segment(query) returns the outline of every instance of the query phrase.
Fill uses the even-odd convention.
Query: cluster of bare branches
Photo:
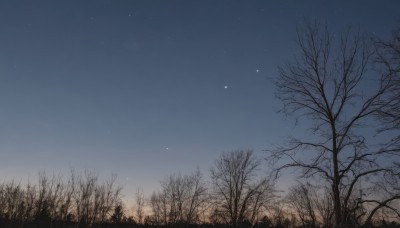
[[[115,186],[116,176],[114,175],[108,180],[100,184],[98,182],[98,177],[90,172],[85,172],[84,175],[77,176],[73,173],[71,180],[71,184],[73,191],[72,198],[74,205],[77,221],[85,225],[89,225],[105,222],[111,215],[115,206],[120,205],[120,199],[121,187]]]
[[[143,224],[144,212],[145,200],[145,196],[143,191],[141,188],[137,188],[135,194],[136,208],[135,208],[137,223],[139,224]]]
[[[384,75],[391,80],[392,86],[385,96],[382,102],[386,105],[378,112],[377,116],[381,121],[384,125],[381,129],[381,131],[388,130],[395,130],[400,128],[400,62],[400,29],[393,32],[392,39],[388,41],[378,40],[375,43],[377,56],[376,61],[382,71],[382,75]],[[399,140],[398,137],[395,139]]]
[[[161,190],[152,194],[150,198],[150,206],[152,211],[152,215],[146,218],[146,224],[170,226],[181,224],[200,224],[227,225],[237,227],[245,224],[252,226],[259,223],[265,214],[267,207],[275,196],[274,183],[265,178],[259,178],[261,162],[256,158],[251,150],[238,150],[222,154],[222,155],[216,162],[214,167],[210,169],[211,186],[207,187],[199,170],[190,175],[172,175],[161,182]]]
[[[251,150],[238,150],[222,154],[210,172],[211,183],[206,182],[199,169],[188,175],[174,174],[167,177],[161,182],[161,190],[154,192],[148,199],[140,188],[134,193],[136,206],[133,211],[126,210],[121,195],[122,188],[116,185],[116,178],[114,174],[110,179],[101,181],[95,173],[87,171],[77,175],[73,170],[70,177],[66,179],[59,175],[48,176],[44,173],[40,173],[37,185],[28,184],[24,185],[11,182],[0,184],[0,226],[19,227],[114,227],[122,226],[129,227],[141,226],[186,227],[198,225],[217,226],[221,227],[228,226],[253,226],[260,223],[267,224],[266,213],[275,196],[274,183],[265,178],[266,173],[261,173],[261,161],[256,158]]]
[[[293,208],[298,216],[301,222],[304,227],[315,227],[317,223],[316,213],[315,206],[315,202],[314,202],[312,189],[308,188],[308,185],[300,183],[290,188],[287,196],[288,202]]]
[[[153,215],[147,218],[147,223],[158,225],[190,224],[199,223],[203,212],[206,208],[207,197],[207,190],[206,185],[199,170],[198,170],[189,175],[172,175],[162,181],[161,186],[162,189],[158,192],[154,192],[151,196],[150,201],[150,206],[153,212]]]
[[[222,223],[230,224],[234,227],[240,226],[245,222],[252,224],[256,222],[262,213],[266,210],[266,206],[270,203],[275,194],[274,184],[266,178],[258,178],[258,169],[261,165],[260,161],[256,158],[251,150],[239,150],[223,154],[216,162],[214,167],[211,170],[211,177],[213,188],[213,211],[215,218]]]
[[[304,183],[298,182],[298,183],[289,188],[288,192],[285,198],[285,204],[287,204],[295,218],[299,220],[303,227],[310,227],[310,228],[322,226],[323,227],[331,227],[333,219],[333,207],[331,203],[332,200],[329,191],[326,189],[318,189],[314,186],[309,183]]]
[[[84,227],[89,227],[95,224],[101,223],[110,217],[115,207],[120,201],[120,194],[121,188],[115,186],[115,176],[108,180],[103,182],[99,182],[98,177],[90,172],[86,172],[82,175],[77,175],[73,173],[70,178],[66,181],[59,175],[48,176],[44,173],[39,173],[38,185],[28,184],[24,187],[21,183],[17,183],[13,181],[0,184],[0,219],[23,228],[25,224],[35,224],[39,227],[48,227],[52,224],[56,224],[60,226],[73,223],[77,226]]]
[[[136,206],[133,211],[126,211],[121,194],[122,188],[115,185],[117,176],[113,176],[109,179],[102,181],[93,173],[87,171],[79,175],[72,171],[70,178],[65,179],[58,175],[48,176],[44,173],[40,173],[36,186],[29,183],[25,185],[11,181],[0,184],[0,227],[163,227],[240,227],[332,227],[334,223],[333,194],[329,188],[299,182],[290,188],[285,197],[275,189],[275,181],[270,181],[268,173],[262,172],[262,160],[257,159],[251,150],[237,150],[222,154],[216,161],[210,172],[210,183],[205,181],[199,169],[188,175],[176,174],[166,177],[161,183],[161,190],[154,192],[148,199],[140,188],[134,193]],[[390,221],[389,214],[397,209],[388,198],[386,204],[365,197],[377,191],[377,185],[373,184],[374,188],[366,188],[372,193],[362,192],[362,196],[354,194],[348,199],[346,221],[352,221],[356,224],[363,224],[366,215],[377,214],[383,216],[382,210],[385,209],[384,218]],[[393,194],[386,184],[379,187],[386,190],[380,197]],[[354,191],[367,191],[357,185]],[[372,218],[367,217],[372,221],[377,221]],[[399,216],[395,212],[393,216]]]
[[[334,227],[352,227],[370,224],[379,209],[384,208],[398,215],[398,208],[393,206],[400,198],[400,167],[397,162],[400,154],[398,129],[400,96],[399,89],[399,37],[388,43],[378,41],[375,49],[371,48],[374,44],[350,29],[336,37],[325,27],[309,22],[298,30],[297,43],[300,50],[295,61],[280,68],[280,73],[275,83],[278,89],[278,97],[284,105],[282,111],[288,115],[297,115],[298,120],[309,119],[303,123],[311,123],[308,129],[313,134],[306,139],[296,138],[289,140],[288,144],[270,151],[269,159],[276,165],[276,175],[283,169],[293,168],[302,170],[301,177],[310,180],[315,180],[329,190],[333,207],[333,221]],[[380,133],[388,133],[387,130],[393,130],[394,140],[387,142],[379,139]],[[379,64],[383,70],[372,72],[369,67],[372,63]],[[314,220],[313,215],[309,213],[306,220]],[[297,193],[305,195],[300,185]],[[379,134],[373,138],[372,134]]]

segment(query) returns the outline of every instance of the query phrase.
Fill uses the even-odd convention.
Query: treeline
[[[261,164],[253,154],[251,150],[247,151],[234,151],[223,155],[211,171],[212,187],[207,183],[198,169],[191,174],[186,175],[178,174],[170,175],[161,182],[160,190],[153,192],[147,199],[141,190],[135,193],[136,203],[134,211],[127,211],[121,195],[122,187],[116,185],[116,176],[104,181],[100,180],[94,173],[86,171],[80,174],[72,172],[69,178],[64,178],[60,175],[49,176],[40,172],[37,184],[28,183],[23,184],[13,181],[0,183],[0,227],[135,227],[139,226],[168,227],[214,226],[223,227],[227,225],[240,226],[245,225],[250,226],[261,222],[265,224],[268,219],[260,220],[259,218],[273,198],[275,192],[273,183],[265,178],[258,178],[258,170]]]
[[[0,227],[136,227],[295,227],[333,227],[334,223],[333,217],[334,213],[328,189],[320,189],[310,184],[297,183],[284,193],[276,190],[275,182],[260,169],[264,166],[251,150],[238,150],[222,154],[210,171],[208,182],[197,168],[192,174],[174,174],[167,177],[160,183],[160,189],[147,196],[140,190],[134,193],[136,203],[132,212],[125,209],[130,205],[124,204],[121,192],[122,188],[116,185],[116,176],[102,181],[94,173],[86,171],[80,174],[74,172],[66,179],[56,175],[49,176],[40,172],[37,184],[23,184],[12,181],[0,184]],[[367,226],[398,227],[396,215],[388,213],[377,218]]]
[[[14,181],[3,183],[0,186],[0,227],[6,227],[90,227],[96,224],[101,224],[109,221],[110,215],[121,203],[121,188],[115,185],[115,176],[106,181],[100,182],[97,176],[89,171],[79,175],[72,172],[71,177],[66,181],[60,176],[54,176],[50,177],[43,173],[39,174],[38,184],[29,184],[23,185]]]

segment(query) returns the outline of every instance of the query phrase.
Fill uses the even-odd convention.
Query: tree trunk
[[[335,223],[335,227],[338,228],[340,228],[342,224],[341,202],[340,196],[339,185],[340,182],[339,177],[338,165],[337,152],[338,151],[334,150],[333,157],[334,174],[334,178],[332,187],[334,204]]]

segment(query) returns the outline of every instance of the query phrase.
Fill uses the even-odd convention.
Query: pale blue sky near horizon
[[[125,187],[125,195],[132,193],[138,185],[148,192],[156,189],[163,178],[172,173],[188,173],[200,167],[206,177],[214,161],[224,151],[252,148],[260,159],[266,155],[262,150],[283,142],[286,135],[302,133],[294,125],[294,121],[277,112],[282,104],[274,97],[275,90],[271,81],[277,74],[277,66],[294,57],[296,27],[307,18],[325,23],[334,31],[339,31],[349,25],[359,27],[361,31],[372,36],[388,38],[392,30],[399,27],[399,1],[186,1],[105,1],[16,1],[6,0],[0,2],[0,178],[34,179],[39,171],[68,173],[70,168],[93,170],[105,178],[114,172]]]

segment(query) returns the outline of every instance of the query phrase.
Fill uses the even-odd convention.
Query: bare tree
[[[332,192],[327,189],[322,189],[322,192],[319,193],[318,196],[313,199],[316,211],[317,216],[318,215],[320,223],[322,224],[322,227],[327,228],[331,228],[333,224],[333,215],[334,215],[333,211],[332,198],[330,193]]]
[[[76,176],[73,172],[71,175],[74,191],[73,200],[74,200],[76,215],[78,223],[84,226],[90,226],[93,220],[92,215],[93,209],[92,200],[94,193],[95,186],[98,178],[94,175],[86,171],[84,177],[80,176]]]
[[[38,195],[36,201],[36,205],[35,220],[45,227],[45,223],[50,223],[55,220],[61,220],[62,207],[65,203],[64,193],[67,189],[63,183],[62,177],[60,174],[56,175],[53,174],[51,178],[44,172],[40,172],[39,174]]]
[[[161,182],[162,191],[158,193],[153,193],[150,200],[150,204],[153,211],[153,219],[154,223],[164,225],[181,223],[188,224],[193,224],[198,222],[203,208],[206,201],[206,186],[202,179],[202,176],[199,170],[198,170],[190,175],[172,175]]]
[[[389,206],[389,203],[400,198],[400,193],[395,191],[399,182],[399,167],[384,158],[396,156],[393,150],[388,150],[376,147],[369,143],[368,133],[376,130],[373,124],[373,116],[389,105],[385,97],[393,88],[394,74],[382,74],[374,79],[367,78],[367,70],[373,51],[368,48],[369,44],[360,36],[358,32],[354,33],[349,29],[339,36],[339,42],[335,43],[332,35],[326,27],[322,29],[317,23],[307,23],[304,27],[298,30],[297,42],[299,49],[299,54],[294,63],[289,63],[279,68],[280,72],[276,82],[278,98],[282,101],[284,106],[282,110],[287,115],[297,114],[301,117],[306,117],[313,123],[309,128],[314,136],[307,139],[291,139],[288,145],[271,151],[271,161],[278,165],[277,173],[286,168],[299,168],[303,170],[302,177],[306,178],[313,177],[321,178],[330,186],[334,208],[334,219],[336,227],[352,226],[354,221],[350,221],[348,216],[364,204],[377,208]],[[366,217],[367,222],[373,217],[376,212],[373,208]],[[361,179],[364,191],[360,198],[359,194]]]
[[[273,196],[273,184],[266,179],[265,178],[257,179],[257,175],[258,169],[261,164],[253,154],[251,150],[239,150],[223,154],[216,162],[214,167],[211,170],[211,178],[214,188],[214,203],[216,207],[213,211],[218,211],[218,216],[224,216],[226,221],[235,227],[240,226],[240,224],[246,220],[252,223],[254,222],[257,215]]]
[[[35,204],[37,196],[36,191],[36,186],[32,185],[33,184],[28,183],[26,187],[24,201],[24,212],[22,218],[23,224],[32,218],[33,218],[34,214]]]
[[[277,201],[271,205],[269,216],[270,214],[272,222],[274,225],[274,227],[284,228],[295,227],[297,223],[295,216],[293,214],[290,209],[285,208],[285,204],[283,202]],[[290,214],[290,218],[289,220],[289,216]]]
[[[154,214],[147,219],[152,221],[150,222],[154,225],[161,225],[163,222],[162,216],[163,214],[163,207],[161,198],[159,194],[154,192],[151,196],[150,199],[150,206],[153,213]]]
[[[315,198],[315,194],[312,187],[309,183],[305,184],[299,183],[290,188],[287,197],[288,202],[296,211],[298,216],[304,227],[317,227],[317,221],[315,213],[315,207],[313,198]]]
[[[15,222],[19,220],[23,219],[25,212],[25,208],[24,199],[25,193],[23,188],[20,183],[16,184],[14,180],[8,183],[4,183],[0,185],[0,217],[12,222]]]
[[[27,226],[42,227],[62,227],[71,222],[75,222],[76,226],[90,227],[108,221],[112,212],[116,206],[121,205],[120,195],[121,189],[115,185],[116,175],[112,176],[110,179],[99,183],[97,176],[89,172],[85,172],[84,176],[72,173],[71,178],[67,181],[60,175],[55,175],[49,176],[44,172],[39,173],[38,184],[34,185],[28,183],[24,186],[19,183],[17,184],[13,181],[7,182],[0,184],[0,220],[6,222],[6,227],[23,227]]]
[[[191,224],[199,222],[200,216],[201,218],[201,213],[205,210],[207,201],[207,188],[201,173],[198,167],[195,172],[190,175],[186,177],[186,183],[188,191],[186,204],[184,206],[185,210],[184,211],[184,217],[187,224]]]
[[[136,207],[136,215],[138,225],[143,223],[143,213],[145,200],[143,190],[141,188],[137,188],[135,193]]]
[[[116,206],[120,205],[120,199],[121,187],[115,186],[116,176],[114,175],[108,180],[104,181],[103,183],[99,183],[97,176],[91,172],[85,171],[84,175],[76,176],[73,172],[71,176],[71,183],[74,188],[72,197],[75,205],[75,212],[77,219],[79,225],[89,227],[95,224],[105,222],[110,217],[113,210]]]
[[[30,183],[28,183],[24,186],[17,184],[13,181],[0,185],[0,217],[7,220],[16,226],[25,226],[23,224],[35,222],[37,226],[48,226],[55,221],[59,223],[66,220],[65,217],[60,216],[66,211],[62,209],[65,208],[68,214],[70,207],[65,207],[68,203],[66,197],[68,190],[63,183],[60,175],[49,178],[43,171],[39,175],[39,182],[37,186]]]

